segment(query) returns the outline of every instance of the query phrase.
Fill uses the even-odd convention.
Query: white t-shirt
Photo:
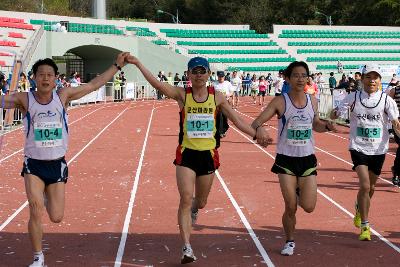
[[[231,78],[231,82],[233,89],[233,91],[239,92],[240,90],[242,81],[240,77],[236,76],[235,78]]]
[[[214,85],[215,90],[220,92],[227,96],[228,97],[232,94],[233,90],[233,87],[231,83],[227,81],[220,83],[217,81]]]
[[[284,80],[283,77],[281,77],[277,76],[274,82],[275,92],[276,93],[281,93],[282,91],[283,84]]]
[[[389,138],[388,129],[388,122],[398,118],[399,114],[395,101],[390,97],[380,91],[370,94],[370,95],[364,91],[351,93],[344,98],[338,106],[338,110],[342,113],[347,112],[348,107],[351,107],[350,120],[350,137],[349,150],[355,150],[367,155],[381,155],[386,153],[388,149]]]

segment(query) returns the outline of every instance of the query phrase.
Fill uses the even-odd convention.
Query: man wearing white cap
[[[366,65],[363,72],[362,77],[363,90],[352,92],[348,95],[342,101],[338,107],[331,112],[331,119],[335,119],[339,117],[340,113],[347,112],[347,108],[350,107],[350,141],[349,148],[354,166],[353,168],[357,173],[359,180],[359,188],[356,205],[356,213],[354,219],[354,225],[362,230],[358,240],[371,240],[368,215],[371,199],[374,193],[374,189],[377,179],[380,174],[388,147],[389,140],[388,125],[388,121],[392,122],[393,128],[396,134],[400,136],[399,112],[394,100],[380,90],[382,77],[380,67],[376,65]]]

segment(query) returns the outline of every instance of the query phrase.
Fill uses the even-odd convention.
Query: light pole
[[[168,12],[161,10],[157,10],[157,13],[160,14],[165,14],[163,13],[170,15],[172,18],[173,22],[177,24],[182,23],[179,21],[179,17],[178,10],[177,8],[176,15],[176,16]]]
[[[332,26],[333,24],[331,16],[329,16],[319,11],[315,11],[316,16],[317,15],[321,15],[325,16],[326,19],[329,26]]]

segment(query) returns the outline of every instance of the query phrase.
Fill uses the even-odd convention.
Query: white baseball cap
[[[382,75],[381,70],[379,66],[380,65],[372,64],[369,64],[365,65],[363,74],[365,75],[371,72],[376,72],[380,77],[381,79],[382,77]]]

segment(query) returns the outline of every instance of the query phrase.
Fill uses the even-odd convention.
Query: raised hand
[[[119,54],[118,55],[116,59],[116,62],[118,66],[123,67],[128,63],[126,59],[126,58],[131,55],[130,54],[129,52],[123,52]]]
[[[125,60],[127,61],[125,62],[132,64],[137,65],[135,64],[139,63],[139,61],[135,56],[131,55],[127,56]]]

